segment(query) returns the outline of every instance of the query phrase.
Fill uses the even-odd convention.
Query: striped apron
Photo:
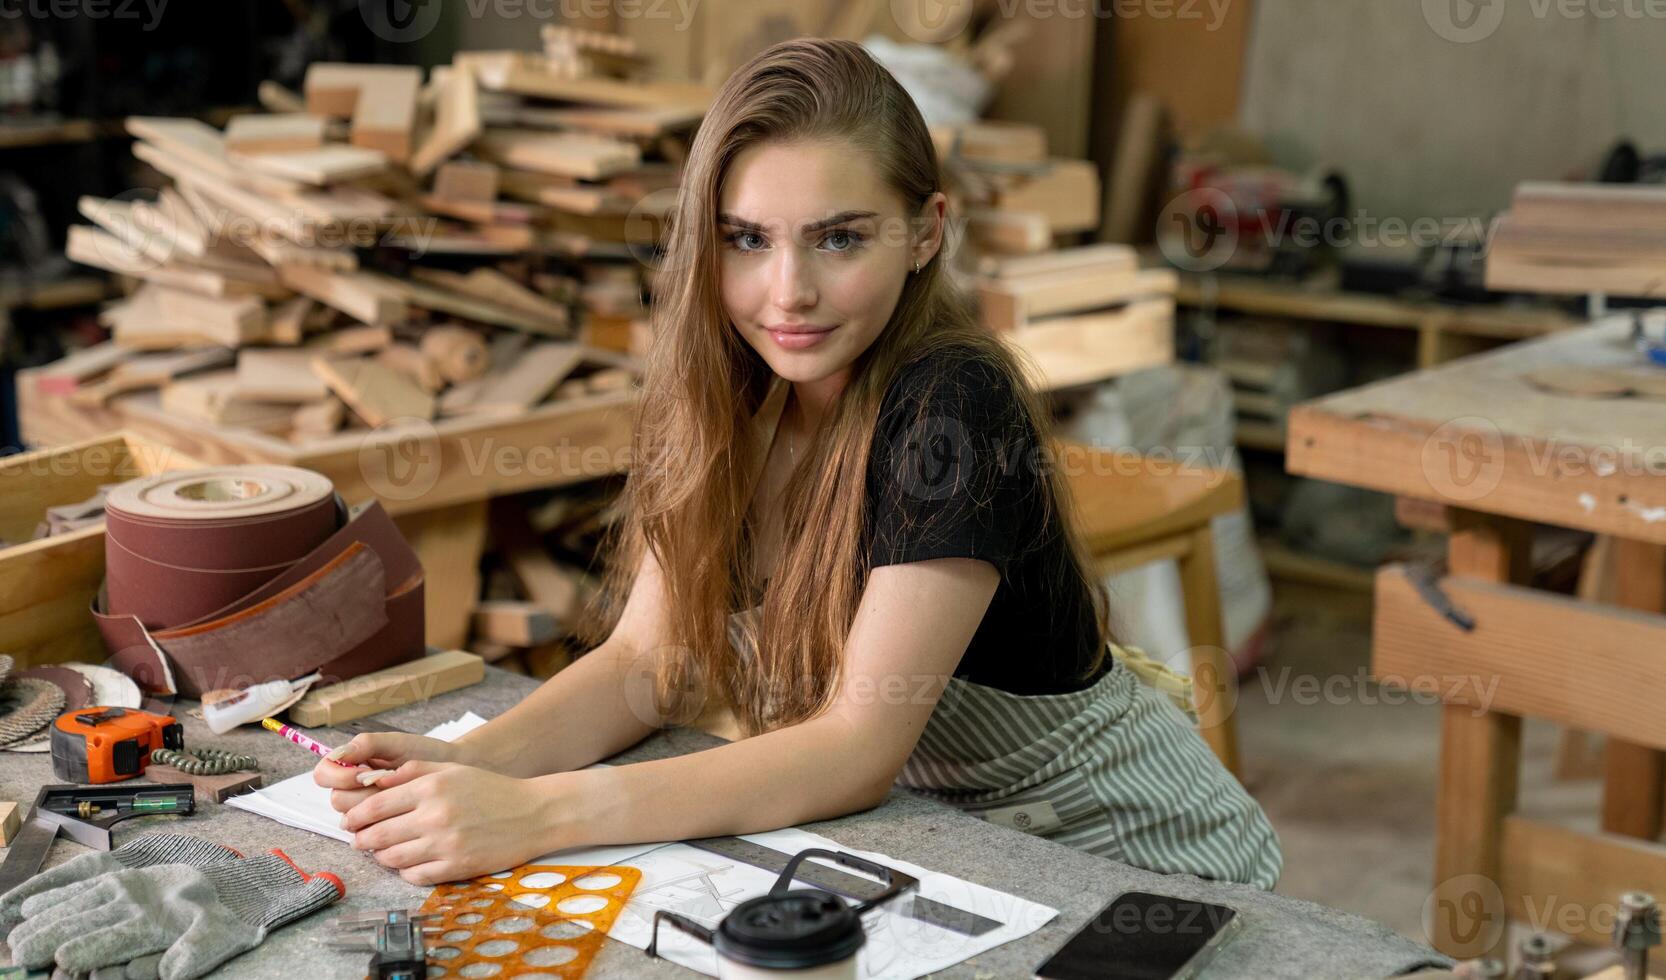
[[[952,676],[896,781],[897,785],[994,822],[1148,870],[1273,888],[1283,867],[1279,842],[1262,809],[1217,759],[1177,703],[1190,703],[1190,684],[1133,649],[1110,644],[1115,663],[1093,686],[1072,693],[1021,696]],[[755,658],[759,605],[729,615],[728,637],[743,664]],[[788,385],[777,382],[754,419],[765,447],[773,436]],[[739,734],[731,722],[710,729],[731,738]],[[761,458],[754,463],[754,480],[763,467]]]

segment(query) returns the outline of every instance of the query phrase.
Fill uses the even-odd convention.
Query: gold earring
[[[921,270],[922,266],[920,261],[917,258],[914,264],[914,273],[918,274]]]

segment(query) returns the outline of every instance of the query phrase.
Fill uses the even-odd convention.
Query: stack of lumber
[[[1484,282],[1492,290],[1572,295],[1598,293],[1625,297],[1666,298],[1666,186],[1528,182],[1518,185],[1510,209],[1494,222]]]
[[[966,218],[970,243],[981,252],[1006,255],[1036,254],[1053,248],[1057,235],[1071,235],[1099,228],[1101,184],[1093,161],[1049,156],[1045,132],[1038,126],[1023,123],[982,120],[957,126],[933,128],[933,139],[957,189]]]
[[[127,122],[135,157],[164,179],[157,194],[79,202],[88,224],[70,229],[68,257],[120,276],[128,292],[101,314],[112,340],[37,372],[37,393],[92,407],[140,390],[155,389],[167,414],[303,442],[399,419],[514,416],[542,402],[611,394],[631,386],[647,335],[643,268],[627,242],[627,218],[667,208],[686,142],[711,94],[701,87],[643,82],[631,77],[643,62],[627,39],[557,27],[545,33],[549,53],[467,52],[428,74],[410,66],[316,63],[308,69],[302,94],[262,85],[265,113],[233,117],[223,131],[193,119],[134,117]]]
[[[1141,269],[1136,251],[1126,245],[1100,244],[1024,256],[985,256],[979,261],[976,291],[984,323],[1023,352],[1038,373],[1034,380],[1040,390],[1052,390],[1094,383],[1172,360],[1177,274],[1168,269]]]

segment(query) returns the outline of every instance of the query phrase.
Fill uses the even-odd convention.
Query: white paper
[[[917,895],[1003,923],[980,936],[963,935],[880,907],[863,916],[868,940],[859,954],[858,977],[910,979],[932,973],[1036,931],[1057,915],[1055,909],[873,852],[861,851],[794,827],[743,838],[787,854],[815,847],[847,852],[919,878]],[[643,875],[626,907],[610,929],[609,936],[643,950],[649,943],[655,910],[673,910],[712,928],[739,903],[768,893],[777,875],[679,842],[560,851],[529,862],[534,864],[623,865],[637,868]],[[717,976],[717,959],[711,949],[679,930],[661,926],[658,953],[676,963],[710,976]]]
[[[289,826],[309,831],[350,844],[354,836],[339,826],[341,816],[329,803],[329,790],[317,784],[310,770],[267,787],[228,798],[225,804],[266,817]],[[485,719],[471,711],[459,718],[440,724],[425,734],[430,737],[449,742],[485,723]]]

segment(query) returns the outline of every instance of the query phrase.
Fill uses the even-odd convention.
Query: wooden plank
[[[433,192],[435,197],[456,201],[475,201],[485,203],[494,202],[498,195],[498,169],[495,165],[472,161],[453,160],[439,165],[434,177]]]
[[[1199,723],[1199,732],[1225,768],[1237,778],[1241,773],[1235,715],[1238,672],[1226,648],[1218,582],[1215,571],[1215,552],[1210,525],[1205,521],[1189,534],[1190,546],[1178,559],[1190,653],[1190,664]]]
[[[422,70],[413,66],[328,63],[312,63],[303,82],[308,112],[320,115],[351,118],[351,141],[353,145],[378,150],[395,162],[405,163],[413,149],[413,133],[416,123],[418,97],[422,82]]]
[[[228,301],[178,290],[171,291],[154,284],[146,284],[127,300],[113,305],[101,314],[100,321],[110,326],[114,340],[124,347],[137,350],[165,350],[212,345],[236,347],[259,338],[264,332],[264,310],[243,308],[233,305],[217,311],[209,307],[195,309],[189,300],[200,300],[206,303],[224,303]],[[258,328],[247,327],[251,323],[261,324]]]
[[[1011,185],[998,189],[993,204],[1003,210],[1033,212],[1042,214],[1054,234],[1065,234],[1096,229],[1100,226],[1100,184],[1098,170],[1092,161],[1060,158],[1051,161],[1044,172],[1024,178]]]
[[[113,341],[106,341],[69,353],[64,357],[41,368],[34,376],[36,390],[48,394],[67,395],[91,380],[134,356],[134,352],[116,345]]]
[[[1666,846],[1614,834],[1583,832],[1519,816],[1507,817],[1503,824],[1501,885],[1513,917],[1528,924],[1533,930],[1566,933],[1577,941],[1607,947],[1612,943],[1613,911],[1621,894],[1629,891],[1666,892]]]
[[[379,150],[364,147],[334,144],[310,150],[289,152],[240,155],[238,159],[257,170],[316,186],[321,186],[373,176],[387,170],[388,158]]]
[[[545,644],[555,639],[558,632],[555,619],[549,610],[535,603],[509,600],[493,600],[479,603],[473,617],[473,630],[475,635],[489,642],[524,648]]]
[[[193,775],[171,766],[151,762],[145,769],[144,778],[151,783],[173,784],[186,783],[193,785],[197,799],[222,804],[228,797],[259,788],[262,784],[262,775],[258,772],[241,771],[216,775]]]
[[[467,66],[474,71],[481,87],[486,90],[510,92],[566,102],[616,107],[705,109],[715,93],[711,87],[693,84],[631,82],[597,77],[567,78],[546,70],[540,57],[522,52],[504,51],[459,52],[454,58],[454,64]]]
[[[584,361],[585,349],[578,343],[538,343],[504,367],[494,365],[483,379],[485,386],[467,407],[468,413],[511,414],[523,411],[540,402],[564,379]]]
[[[223,136],[219,131],[197,119],[135,116],[125,119],[126,131],[141,141],[133,146],[134,155],[176,179],[182,174],[228,182],[258,194],[276,196],[298,192],[302,188],[293,181],[252,173],[234,166],[227,161]]]
[[[1097,244],[1056,250],[1034,255],[981,257],[977,268],[980,274],[991,279],[1002,280],[1072,274],[1097,277],[1114,277],[1137,272],[1141,269],[1137,250],[1126,245],[1114,244]]]
[[[433,396],[395,370],[368,359],[334,359],[319,357],[312,360],[313,369],[332,391],[371,427],[378,427],[399,419],[414,418],[428,420],[434,417],[435,402]]]
[[[1666,233],[1666,192],[1656,185],[1639,185],[1539,182],[1528,181],[1518,184],[1514,192],[1510,212],[1511,216],[1526,225],[1580,229],[1596,227],[1617,231],[1632,231]]]
[[[1006,211],[984,207],[971,207],[967,213],[967,232],[979,247],[1000,254],[1032,254],[1045,251],[1052,242],[1052,229],[1043,213],[1028,211]]]
[[[211,297],[188,291],[153,285],[145,288],[155,299],[158,310],[163,317],[210,337],[217,343],[232,347],[262,339],[266,333],[267,315],[265,305],[256,297]]]
[[[455,649],[467,642],[472,618],[480,593],[480,562],[487,531],[487,500],[475,500],[403,514],[397,518],[398,527],[421,561],[427,585],[425,592],[426,637],[429,645]]]
[[[413,307],[448,314],[473,321],[546,336],[564,338],[571,333],[563,309],[561,319],[557,322],[552,313],[534,314],[479,295],[466,295],[452,291],[460,280],[446,279],[448,289],[430,284],[438,279],[431,274],[440,270],[421,270],[421,280],[398,279],[379,275],[371,281]]]
[[[1035,322],[1024,328],[999,334],[1003,340],[1023,354],[1032,381],[1041,390],[1056,390],[1105,380],[1134,370],[1173,362],[1173,303],[1164,299],[1132,303],[1118,312],[1057,318]]]
[[[1441,578],[1440,587],[1456,606],[1476,619],[1476,629],[1468,633],[1438,614],[1418,593],[1402,565],[1389,565],[1377,574],[1372,675],[1385,683],[1440,696],[1445,702],[1471,710],[1484,709],[1539,718],[1621,737],[1652,748],[1666,748],[1666,721],[1647,708],[1666,695],[1666,679],[1653,667],[1654,653],[1666,639],[1666,617],[1586,603],[1569,597],[1466,577]]]
[[[317,354],[309,350],[251,350],[240,352],[235,368],[236,396],[241,399],[304,404],[321,400],[329,396],[329,388],[314,372],[311,365]]]
[[[65,253],[72,261],[157,284],[190,290],[211,296],[226,296],[239,290],[221,274],[181,264],[158,265],[105,231],[87,226],[72,226],[67,233]]]
[[[472,71],[465,66],[454,66],[448,69],[435,68],[436,75],[444,70],[435,107],[434,124],[411,159],[409,168],[417,177],[424,177],[447,159],[466,149],[482,133],[478,88]]]
[[[1130,274],[1086,275],[1073,271],[1008,279],[985,280],[977,290],[986,325],[995,330],[1010,330],[1026,326],[1030,318],[1121,305],[1138,299],[1173,297],[1178,283],[1178,276],[1170,270],[1155,269]]]
[[[237,115],[228,120],[223,137],[223,146],[227,152],[249,154],[282,153],[314,149],[322,146],[325,140],[327,119],[301,112],[287,113],[253,114]]]
[[[192,419],[217,427],[240,428],[269,433],[280,433],[288,430],[293,408],[285,405],[242,400],[237,397],[237,385],[234,371],[211,372],[172,382],[162,389],[160,396],[161,409],[180,418]]]
[[[368,325],[389,325],[402,322],[408,318],[408,310],[402,298],[386,289],[385,284],[394,280],[365,273],[340,273],[313,267],[297,265],[279,266],[280,281],[294,290],[341,311]]]
[[[423,702],[439,695],[480,682],[484,677],[484,663],[477,655],[451,649],[324,687],[313,689],[286,713],[292,723],[307,728],[330,726],[365,717],[400,706]]]
[[[635,144],[587,134],[556,133],[528,130],[488,130],[474,144],[474,150],[485,158],[506,166],[537,172],[581,179],[598,180],[633,169],[641,164],[641,152]]]

